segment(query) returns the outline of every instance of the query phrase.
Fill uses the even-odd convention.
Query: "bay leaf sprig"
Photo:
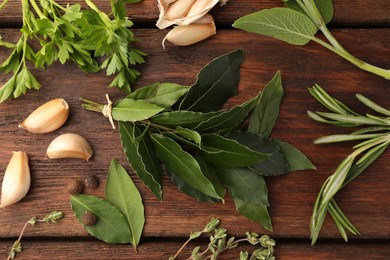
[[[0,37],[0,47],[9,48],[11,53],[0,65],[0,71],[13,74],[0,89],[0,103],[10,98],[16,98],[25,93],[30,89],[40,89],[41,85],[32,72],[28,63],[30,62],[37,68],[43,69],[58,61],[62,64],[68,61],[74,62],[83,71],[93,73],[105,68],[107,75],[116,75],[110,86],[120,88],[127,93],[131,93],[131,86],[136,80],[140,73],[133,66],[144,62],[144,58],[146,54],[134,48],[133,43],[137,40],[129,29],[133,24],[126,16],[125,0],[110,0],[112,12],[110,15],[103,12],[96,7],[91,0],[85,0],[89,9],[81,9],[81,4],[76,4],[63,6],[54,0],[21,0],[22,12],[22,23],[21,34],[16,43],[7,42]],[[2,9],[7,5],[3,4]]]
[[[339,134],[322,137],[315,140],[315,144],[325,144],[350,141],[362,141],[353,146],[354,151],[343,160],[332,175],[325,181],[319,193],[315,203],[311,220],[311,234],[312,244],[314,244],[318,238],[325,216],[329,212],[344,240],[349,240],[346,231],[348,231],[355,235],[359,234],[358,230],[348,219],[337,204],[334,197],[339,191],[357,177],[381,155],[390,144],[390,111],[369,99],[359,93],[355,97],[367,107],[378,113],[378,115],[374,115],[370,114],[362,115],[352,110],[340,101],[332,97],[322,88],[318,84],[310,88],[310,93],[331,112],[314,112],[308,111],[309,117],[318,122],[343,127],[361,127],[361,129],[356,130],[349,134]]]
[[[314,169],[314,165],[298,150],[288,143],[270,137],[274,125],[278,116],[283,93],[281,78],[279,71],[272,79],[256,96],[238,105],[228,108],[223,107],[227,100],[237,93],[240,75],[239,71],[243,58],[243,52],[238,49],[213,60],[200,71],[194,84],[190,87],[169,83],[158,83],[138,89],[126,97],[115,102],[105,105],[83,99],[83,107],[88,110],[103,113],[117,122],[120,136],[124,152],[134,171],[159,200],[163,200],[163,191],[162,182],[164,169],[181,191],[201,201],[216,202],[223,202],[227,190],[231,194],[238,212],[248,218],[259,223],[268,230],[273,230],[268,210],[268,192],[264,177],[283,174],[293,170]],[[249,117],[249,129],[245,127],[245,122]]]
[[[95,196],[82,194],[71,196],[70,200],[72,210],[84,229],[89,233],[100,240],[110,244],[127,243],[131,243],[136,250],[141,238],[142,231],[145,223],[144,208],[141,196],[137,188],[134,184],[126,170],[113,158],[109,168],[104,199]],[[96,222],[90,225],[84,224],[83,216],[87,212],[96,216]]]
[[[286,8],[275,8],[262,10],[242,17],[234,22],[233,27],[250,32],[273,37],[293,45],[305,45],[311,41],[313,41],[319,44],[363,70],[367,71],[390,80],[390,70],[377,67],[359,59],[346,50],[337,40],[329,30],[327,24],[332,20],[334,11],[332,0],[282,0],[285,4]],[[315,36],[320,30],[328,41],[323,40]]]

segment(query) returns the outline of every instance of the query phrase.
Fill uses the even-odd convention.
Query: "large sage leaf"
[[[243,50],[236,50],[232,52],[221,56],[212,61],[203,68],[198,75],[196,83],[189,89],[189,91],[180,104],[180,110],[188,110],[200,112],[207,112],[219,110],[228,98],[236,94],[238,89],[238,84],[240,77],[240,66],[243,60]]]
[[[271,139],[272,142],[276,144],[284,155],[284,157],[287,161],[289,167],[289,171],[294,171],[312,169],[316,169],[316,168],[306,156],[300,151],[292,145],[288,143],[278,139]]]
[[[179,126],[181,127],[193,129],[194,128],[204,121],[209,119],[223,112],[211,112],[207,113],[197,112],[183,110],[181,111],[176,111],[164,112],[156,115],[150,118],[150,121],[155,124],[165,126],[163,127],[175,128]]]
[[[129,243],[130,241],[131,235],[128,223],[126,219],[119,209],[107,201],[94,196],[81,194],[77,195],[71,196],[70,200],[72,209],[75,215],[86,231],[97,238],[107,243],[117,244],[118,243]],[[97,218],[97,220],[95,224],[91,226],[84,225],[82,220],[84,212],[91,212],[95,214]]]
[[[241,199],[243,201],[252,203],[258,205],[264,205],[269,206],[268,197],[268,192],[266,184],[264,177],[257,174],[252,170],[248,168],[221,168],[217,168],[218,177],[220,178],[223,184],[229,191],[232,197]]]
[[[119,122],[119,131],[123,149],[128,161],[137,175],[159,200],[162,200],[162,177],[163,173],[161,165],[156,155],[155,150],[150,138],[149,134],[144,132],[147,130],[145,126],[128,122]]]
[[[255,33],[273,37],[291,44],[298,45],[305,45],[311,40],[312,40],[317,31],[317,27],[306,15],[294,10],[286,8],[273,8],[271,9],[266,9],[240,18],[234,22],[233,27]]]
[[[252,203],[246,202],[238,198],[233,198],[235,205],[237,211],[241,214],[247,218],[252,220],[260,224],[265,228],[268,230],[272,231],[272,225],[270,216],[266,205],[257,205]]]
[[[283,95],[283,89],[282,85],[280,72],[277,72],[273,78],[264,88],[261,93],[260,99],[255,108],[251,116],[248,128],[248,132],[257,133],[267,138],[270,136],[279,114],[280,106]]]
[[[127,121],[134,122],[150,118],[152,116],[164,110],[164,107],[161,107],[143,100],[138,100],[128,98],[117,101],[112,108],[112,116],[114,120],[121,121]]]
[[[315,5],[316,5],[318,10],[323,18],[325,23],[329,23],[332,19],[333,18],[334,10],[332,0],[314,0]],[[299,4],[298,4],[296,0],[287,0],[289,1],[285,1],[285,6],[291,9],[302,12],[302,13],[306,14]]]
[[[147,86],[145,86],[136,90],[127,96],[126,98],[130,98],[138,100],[143,100],[161,107],[167,108],[175,104],[184,94],[188,92],[189,87],[185,87],[177,84],[171,83],[157,83]]]
[[[152,134],[151,137],[157,153],[157,155],[160,159],[166,166],[168,171],[176,174],[184,181],[190,185],[197,190],[213,198],[222,199],[215,189],[210,181],[204,176],[198,163],[195,158],[188,153],[183,150],[175,141],[167,137],[160,134]]]
[[[201,154],[206,161],[211,164],[223,167],[244,167],[258,163],[267,159],[269,155],[262,153],[258,152],[247,147],[232,139],[226,138],[216,134],[203,134],[202,137],[202,147]]]
[[[105,193],[106,200],[110,202],[120,210],[125,217],[129,225],[131,238],[130,241],[134,248],[136,248],[140,240],[145,221],[144,212],[144,208],[141,196],[137,188],[124,168],[113,158],[109,169]]]
[[[290,171],[289,166],[286,159],[284,155],[280,149],[276,144],[265,138],[257,134],[246,132],[235,132],[228,135],[227,137],[235,140],[239,143],[246,146],[252,150],[257,151],[261,153],[270,154],[266,159],[260,162],[252,164],[250,168],[254,169],[258,174],[266,176],[271,176],[284,174]]]

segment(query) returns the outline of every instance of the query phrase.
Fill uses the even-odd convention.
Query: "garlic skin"
[[[62,98],[58,98],[47,102],[42,105],[35,110],[20,124],[19,123],[19,128],[25,129],[30,132],[35,133],[46,133],[51,132],[61,127],[66,121],[69,115],[69,107],[66,101]]]
[[[90,145],[86,139],[81,136],[77,134],[70,133],[66,133],[59,136],[54,139],[49,145],[46,152],[47,156],[52,159],[65,158],[78,158],[83,159],[88,161],[93,155],[93,151]]]
[[[13,152],[13,153],[5,172],[2,184],[1,196],[0,209],[14,204],[22,199],[27,193],[30,187],[31,181],[30,171],[28,163],[28,158],[26,153],[21,151]]]
[[[214,21],[211,15],[208,14],[191,24],[187,25],[180,25],[175,27],[167,34],[163,40],[162,44],[165,49],[165,40],[166,40],[176,45],[181,46],[187,46],[204,40],[216,34],[216,29]]]
[[[189,0],[179,0],[173,1],[161,0],[157,0],[160,13],[159,18],[156,25],[159,29],[163,29],[168,27],[172,25],[188,25],[194,22],[209,12],[220,0],[195,0],[197,1]],[[188,12],[188,2],[192,3],[192,5]],[[180,17],[185,13],[187,14],[183,17]],[[179,9],[181,11],[175,11]]]

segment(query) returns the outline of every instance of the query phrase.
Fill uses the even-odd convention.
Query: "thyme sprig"
[[[314,112],[308,111],[309,117],[316,121],[343,127],[363,127],[349,134],[339,134],[322,137],[315,140],[315,144],[323,144],[350,141],[362,140],[363,141],[353,146],[354,151],[343,160],[333,174],[326,180],[321,189],[315,203],[311,221],[311,236],[312,244],[315,244],[317,239],[327,212],[329,212],[337,226],[338,230],[345,241],[349,240],[346,231],[348,231],[355,235],[359,234],[358,230],[348,219],[336,203],[334,197],[340,190],[357,177],[386,150],[390,143],[390,111],[372,101],[363,95],[357,94],[356,98],[366,106],[380,115],[374,115],[370,114],[362,115],[353,111],[337,99],[332,98],[326,91],[317,85],[308,90],[318,101],[332,112]]]
[[[186,259],[189,260],[217,259],[219,255],[228,250],[238,247],[240,243],[247,242],[254,246],[259,244],[259,248],[253,251],[251,255],[246,251],[241,251],[239,255],[239,260],[248,260],[252,259],[269,260],[273,260],[276,258],[273,256],[275,243],[276,242],[267,235],[260,236],[256,233],[245,232],[247,237],[235,240],[235,237],[228,238],[225,228],[218,227],[220,223],[219,219],[215,218],[212,218],[201,231],[191,232],[189,238],[182,246],[175,255],[170,257],[169,260],[175,260],[189,242],[199,237],[204,234],[210,234],[210,241],[206,249],[202,251],[200,246],[195,247],[192,251],[191,256]]]
[[[58,211],[53,211],[42,219],[38,219],[35,216],[25,223],[19,236],[12,246],[8,256],[7,260],[14,259],[17,253],[19,253],[22,251],[22,247],[21,240],[29,224],[33,226],[37,223],[57,223],[55,222],[63,217],[63,213]]]

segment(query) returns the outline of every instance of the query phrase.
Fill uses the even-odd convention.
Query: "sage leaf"
[[[270,82],[265,86],[261,93],[260,99],[253,112],[251,116],[248,128],[248,132],[257,133],[267,138],[269,137],[275,124],[279,114],[280,106],[282,100],[283,94],[283,90],[280,72],[277,72]]]
[[[105,193],[106,200],[110,202],[120,210],[126,219],[130,229],[130,242],[136,250],[139,243],[144,225],[145,221],[144,212],[144,208],[141,196],[137,188],[124,168],[113,158],[109,169]]]
[[[164,107],[161,107],[143,100],[137,100],[128,98],[117,101],[112,108],[112,116],[114,120],[121,121],[126,121],[133,122],[147,119],[156,114],[164,110]]]
[[[213,165],[224,167],[244,167],[258,163],[267,159],[269,155],[267,154],[261,153],[251,149],[246,146],[241,144],[235,140],[224,137],[217,134],[203,134],[202,137],[202,147],[201,154],[205,160],[209,163]]]
[[[210,112],[219,110],[228,98],[236,94],[238,90],[238,84],[240,77],[240,73],[239,71],[244,55],[242,50],[236,50],[232,52],[221,56],[213,60],[202,69],[198,75],[196,83],[192,86],[190,88],[187,94],[182,101],[178,110],[187,110],[199,112]]]
[[[219,167],[216,171],[223,184],[229,191],[232,197],[242,199],[240,200],[258,205],[264,205],[269,206],[268,197],[268,192],[266,184],[264,177],[257,174],[252,170],[248,168],[225,168]]]
[[[155,150],[150,138],[149,134],[144,132],[148,129],[143,125],[126,122],[119,122],[119,132],[124,152],[128,161],[135,172],[138,176],[159,200],[162,200],[162,177],[163,173],[161,165],[156,155]]]
[[[140,88],[130,94],[125,98],[130,98],[138,100],[143,100],[161,107],[167,108],[172,106],[186,93],[187,93],[189,88],[177,84],[171,83],[156,83],[151,85]]]
[[[179,126],[186,128],[190,128],[190,129],[194,128],[203,122],[217,115],[222,113],[220,112],[213,112],[205,113],[182,110],[180,111],[176,111],[164,112],[156,115],[150,118],[150,121],[155,124],[160,125],[171,128],[175,128]]]
[[[156,150],[157,155],[162,162],[166,165],[168,171],[174,172],[176,174],[184,181],[190,185],[197,190],[213,198],[222,199],[216,191],[211,182],[204,176],[198,163],[195,158],[188,153],[183,150],[175,141],[167,137],[160,134],[152,134],[151,137]]]
[[[256,171],[258,174],[266,176],[272,176],[284,174],[290,171],[289,166],[286,159],[284,155],[278,146],[270,140],[265,138],[260,135],[252,133],[246,132],[233,132],[226,136],[249,148],[260,153],[269,154],[269,156],[264,160],[250,165],[250,168]]]
[[[201,144],[201,135],[197,132],[193,130],[179,126],[175,128],[174,133],[189,140],[193,141],[200,146]]]
[[[280,149],[284,156],[287,162],[289,167],[289,171],[293,171],[306,170],[310,169],[315,170],[316,168],[314,164],[299,150],[292,145],[284,141],[277,139],[272,139],[272,142],[276,144]]]
[[[305,45],[311,40],[312,40],[317,31],[317,27],[306,15],[294,10],[286,8],[274,8],[270,9],[266,9],[240,18],[234,22],[233,27],[254,33],[270,36],[294,45]]]
[[[331,21],[333,17],[334,11],[332,0],[314,0],[314,2],[323,19],[326,24],[330,22]],[[285,6],[291,9],[302,12],[302,13],[306,14],[304,11],[297,2],[296,0],[287,0],[289,1],[285,1]]]
[[[256,222],[263,226],[266,230],[272,231],[272,225],[270,216],[266,205],[258,205],[251,203],[246,202],[238,198],[233,198],[236,209],[239,213],[247,218]]]
[[[77,195],[71,196],[70,200],[72,209],[76,217],[86,231],[95,237],[107,243],[113,244],[124,243],[129,243],[131,235],[128,223],[126,219],[119,209],[107,201],[94,196],[81,194]],[[87,212],[91,212],[96,215],[97,219],[96,223],[90,227],[83,224],[83,214]]]

